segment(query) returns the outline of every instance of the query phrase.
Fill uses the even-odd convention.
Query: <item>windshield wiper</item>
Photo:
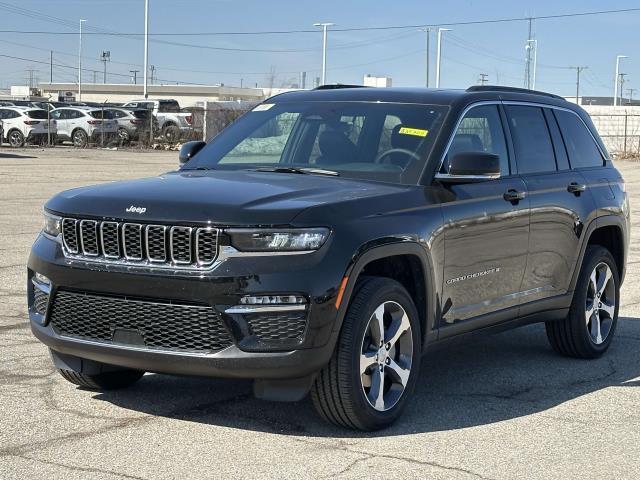
[[[335,171],[322,169],[312,168],[286,167],[261,167],[253,170],[255,171],[268,172],[286,173],[305,174],[328,175],[329,176],[339,176],[339,173]]]

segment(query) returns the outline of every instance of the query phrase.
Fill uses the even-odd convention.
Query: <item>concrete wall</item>
[[[640,106],[582,106],[589,114],[607,148],[611,153],[632,155],[640,153]]]

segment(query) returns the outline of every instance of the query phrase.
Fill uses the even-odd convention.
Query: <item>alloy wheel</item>
[[[602,262],[595,267],[590,276],[587,289],[585,312],[585,318],[588,331],[592,342],[599,345],[605,342],[611,330],[615,314],[616,298],[615,281],[610,268],[606,263]]]
[[[9,138],[9,142],[12,147],[18,147],[22,146],[23,142],[23,137],[21,133],[17,131],[14,131],[10,133]]]
[[[378,306],[371,316],[363,337],[360,359],[360,375],[362,388],[368,402],[375,410],[386,411],[394,407],[399,401],[407,386],[411,371],[413,355],[413,343],[411,325],[409,318],[404,308],[398,303],[391,301],[387,301]]]

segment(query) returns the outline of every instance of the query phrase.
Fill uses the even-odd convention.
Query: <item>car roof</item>
[[[511,87],[493,86],[476,86],[465,89],[440,89],[420,87],[391,87],[381,88],[343,85],[328,85],[312,90],[303,90],[288,92],[276,95],[267,100],[281,102],[308,101],[350,101],[404,103],[448,105],[456,103],[469,103],[486,100],[523,101],[553,105],[561,105],[569,109],[572,104],[561,97],[548,93]]]

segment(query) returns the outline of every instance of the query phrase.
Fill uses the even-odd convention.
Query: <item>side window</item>
[[[447,153],[443,167],[442,173],[447,173],[450,159],[458,153],[467,152],[481,152],[490,153],[500,156],[501,176],[510,175],[509,162],[504,130],[497,105],[483,105],[470,109],[460,123]]]
[[[603,158],[592,136],[580,118],[575,114],[567,111],[559,110],[555,110],[554,113],[558,122],[564,141],[572,168],[594,167],[603,165]]]
[[[538,107],[509,105],[505,107],[513,140],[516,159],[519,173],[523,174],[556,171],[556,163],[555,156],[548,127],[542,109]]]

